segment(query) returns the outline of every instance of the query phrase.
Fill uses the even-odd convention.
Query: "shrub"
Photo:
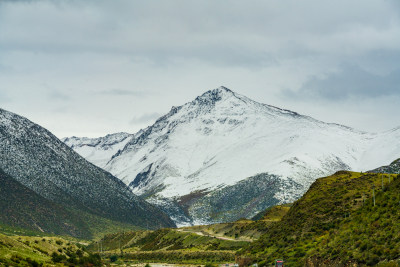
[[[118,256],[117,255],[113,255],[111,256],[110,257],[110,262],[116,262],[118,260]]]
[[[61,254],[61,255],[55,252],[53,252],[51,256],[52,258],[52,260],[54,263],[58,263],[66,260],[66,256]]]

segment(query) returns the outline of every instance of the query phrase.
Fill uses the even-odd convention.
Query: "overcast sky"
[[[134,132],[153,123],[155,119],[169,111],[171,107],[181,105],[206,91],[222,85],[260,102],[292,110],[328,122],[334,122],[371,132],[379,132],[400,126],[400,0],[339,0],[335,1],[315,0],[257,1],[213,0],[205,1],[193,0],[144,1],[122,0],[41,0],[34,1],[0,0],[0,107],[24,116],[47,128],[59,137],[72,136],[98,136],[121,131]]]

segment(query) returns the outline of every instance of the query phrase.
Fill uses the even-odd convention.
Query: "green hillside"
[[[316,249],[309,251],[308,256],[310,261],[316,263],[322,262],[322,259],[328,259],[331,265],[344,264],[351,262],[356,262],[361,265],[374,265],[380,262],[399,261],[400,248],[400,176],[376,195],[376,203],[374,207],[372,198],[368,200],[365,205],[344,220],[338,227],[338,229],[332,229],[318,240],[317,244],[315,245]],[[392,266],[398,266],[394,262]]]
[[[282,220],[272,225],[264,235],[239,253],[242,258],[250,258],[262,265],[269,266],[278,258],[283,258],[289,266],[303,266],[307,262],[312,266],[317,266],[323,262],[333,262],[331,266],[335,266],[339,263],[348,262],[352,259],[359,263],[369,264],[368,255],[360,256],[355,246],[360,246],[358,238],[363,238],[362,242],[369,248],[368,253],[383,248],[382,244],[378,246],[374,241],[377,234],[382,239],[389,238],[390,232],[394,241],[398,237],[392,233],[397,228],[383,228],[380,223],[389,223],[397,214],[392,210],[397,200],[397,205],[400,205],[400,179],[393,179],[398,175],[391,175],[391,181],[389,185],[389,175],[385,175],[373,173],[361,173],[342,171],[331,176],[319,179],[314,183],[303,197],[296,201]],[[381,249],[380,255],[376,255],[374,263],[392,258],[385,252],[392,253]],[[357,231],[351,235],[352,231],[348,229],[365,229],[357,236]],[[376,198],[376,206],[373,208],[373,187]],[[369,226],[376,221],[379,227]],[[318,265],[311,265],[313,259]],[[389,227],[396,227],[393,223]],[[351,244],[347,248],[345,244]],[[382,180],[384,185],[382,190]]]

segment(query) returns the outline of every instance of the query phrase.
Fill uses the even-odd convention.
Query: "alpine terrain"
[[[151,126],[133,135],[121,133],[95,139],[71,137],[62,140],[90,161],[113,174],[130,187],[135,194],[145,197],[150,202],[156,204],[169,214],[178,225],[201,224],[235,220],[244,217],[250,218],[268,207],[278,204],[292,202],[300,197],[317,178],[333,174],[339,170],[369,170],[398,158],[400,153],[400,128],[382,133],[367,133],[337,124],[327,123],[287,110],[256,102],[224,87],[207,92],[190,102],[178,107],[172,107],[169,113],[161,117]]]
[[[102,222],[110,222],[133,226],[157,228],[161,226],[174,226],[174,224],[164,212],[133,194],[125,184],[109,173],[90,163],[67,146],[47,130],[25,118],[4,110],[0,108],[0,173],[1,181],[0,188],[1,196],[0,201],[2,213],[0,222],[14,226],[26,227],[41,231],[89,237],[93,234],[92,227],[102,228],[106,226]]]

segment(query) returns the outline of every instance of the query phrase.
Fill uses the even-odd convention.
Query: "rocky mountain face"
[[[361,132],[341,125],[322,122],[295,112],[256,102],[223,87],[207,92],[190,102],[178,107],[173,107],[169,113],[159,119],[152,125],[136,134],[128,141],[124,140],[118,143],[118,151],[98,165],[113,174],[130,187],[135,194],[143,196],[149,201],[161,207],[180,225],[218,222],[252,216],[271,205],[293,201],[301,196],[316,178],[329,175],[339,170],[367,170],[391,161],[400,155],[400,128],[379,134]],[[75,137],[73,142],[65,138],[66,144],[88,154],[96,154],[98,150],[102,150],[100,146],[88,147],[83,140]]]
[[[33,191],[41,197],[69,209],[78,210],[112,220],[133,225],[157,227],[161,226],[174,226],[174,224],[164,212],[133,194],[129,188],[117,178],[100,168],[90,163],[45,129],[25,118],[4,110],[0,109],[0,168],[8,175],[27,188]]]
[[[398,159],[394,161],[389,165],[380,167],[375,169],[371,171],[368,172],[373,173],[378,173],[395,174],[400,174],[400,159]]]

